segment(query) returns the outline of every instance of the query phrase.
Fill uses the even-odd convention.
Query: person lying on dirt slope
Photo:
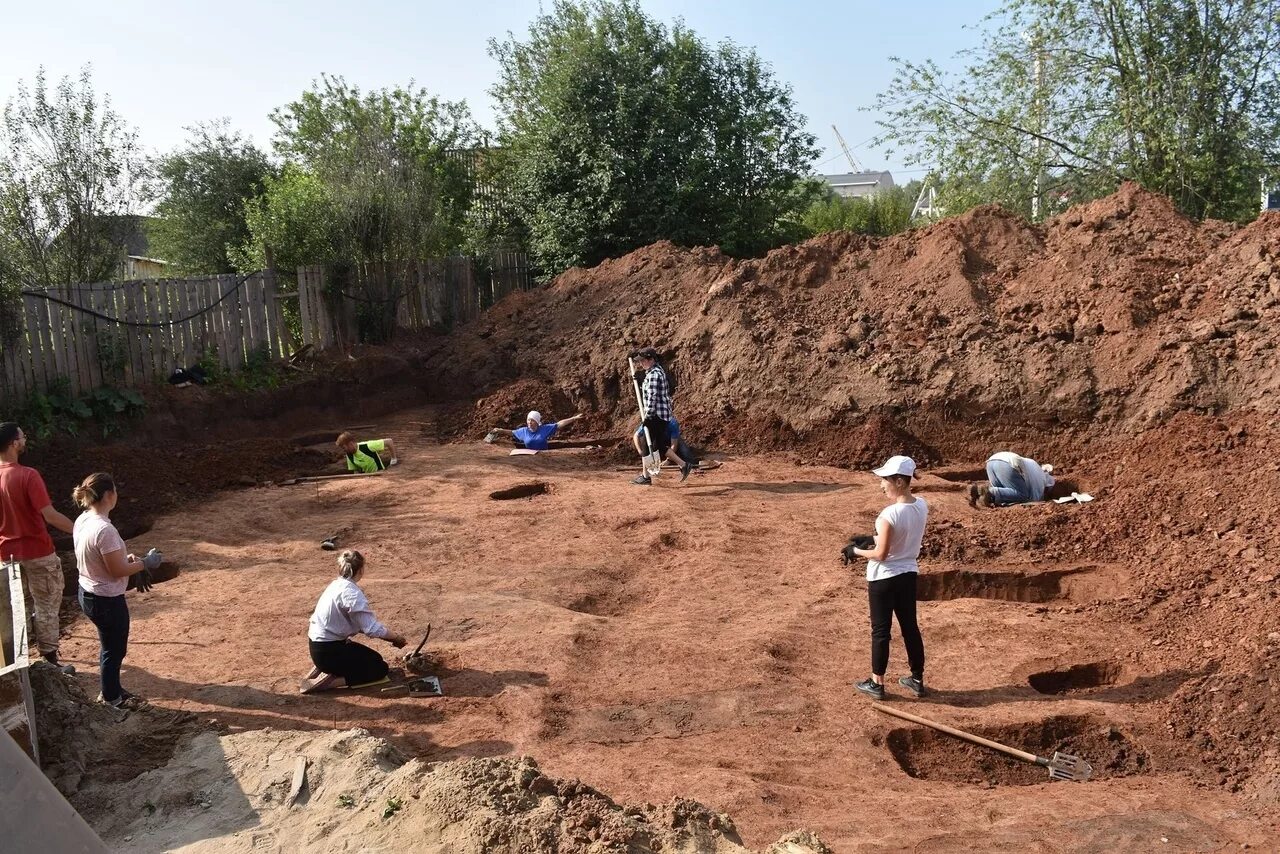
[[[496,427],[492,428],[487,438],[489,442],[498,435],[505,434],[511,435],[517,444],[531,450],[541,451],[548,449],[548,441],[557,431],[582,418],[582,414],[577,414],[562,420],[544,424],[542,415],[537,411],[530,411],[526,418],[526,426],[511,430]]]
[[[1046,491],[1055,485],[1052,466],[1042,465],[1033,460],[1008,451],[1001,451],[992,455],[986,462],[988,484],[971,484],[969,492],[969,505],[987,507],[1042,501],[1046,499]]]
[[[665,371],[659,362],[657,350],[650,346],[635,352],[631,357],[645,373],[641,389],[643,422],[642,429],[647,430],[654,451],[680,467],[682,481],[686,479],[693,467],[673,449],[669,425],[674,416],[670,385]],[[631,482],[637,485],[651,485],[651,478],[642,467],[642,473]]]
[[[855,556],[868,559],[866,574],[870,610],[872,667],[870,678],[854,684],[857,690],[877,700],[885,699],[883,678],[888,665],[892,618],[896,615],[908,658],[911,675],[901,677],[897,682],[917,697],[925,695],[923,676],[925,660],[923,641],[917,624],[916,601],[919,551],[928,515],[927,501],[912,494],[911,484],[916,468],[914,461],[908,456],[893,456],[872,473],[881,478],[881,488],[892,503],[881,512],[875,522],[874,548],[853,548]]]
[[[692,451],[683,440],[677,418],[673,416],[668,422],[670,440],[677,455],[688,463],[692,468],[700,468],[700,461],[696,459]],[[633,434],[633,444],[638,454],[642,457],[646,456],[650,453],[644,441],[644,424],[636,428]]]
[[[359,551],[345,550],[337,558],[339,577],[330,583],[321,595],[310,619],[308,631],[309,651],[314,667],[303,681],[300,690],[304,694],[344,687],[358,687],[379,682],[387,677],[390,668],[378,652],[350,639],[359,634],[385,640],[397,648],[403,648],[407,642],[403,636],[392,632],[375,617],[367,598],[357,583],[364,575],[365,559]]]
[[[350,432],[343,431],[334,442],[346,455],[347,469],[352,472],[363,473],[372,473],[382,471],[389,465],[393,466],[399,464],[393,439],[377,439],[358,442]],[[388,459],[383,458],[384,453]]]

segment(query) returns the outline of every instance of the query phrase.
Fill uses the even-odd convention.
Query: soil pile
[[[37,733],[43,770],[54,784],[82,814],[96,810],[101,803],[109,809],[114,802],[112,788],[144,772],[163,766],[173,755],[179,743],[203,728],[192,714],[147,706],[136,712],[125,712],[91,701],[77,680],[40,661],[29,669],[35,701]]]
[[[601,413],[618,430],[636,417],[624,356],[630,347],[651,343],[661,350],[678,383],[677,416],[695,438],[760,449],[823,450],[825,462],[861,462],[859,438],[844,439],[872,413],[893,417],[914,433],[927,420],[973,425],[1090,425],[1092,435],[1159,424],[1178,411],[1218,412],[1251,404],[1273,411],[1280,387],[1274,338],[1265,331],[1280,315],[1280,216],[1268,214],[1246,228],[1188,221],[1164,198],[1127,184],[1108,198],[1074,208],[1039,228],[995,207],[986,207],[886,240],[835,232],[761,258],[736,262],[713,248],[683,250],[665,241],[588,269],[570,269],[544,290],[514,295],[456,334],[427,343],[425,368],[442,396],[469,397],[530,378],[563,395],[574,408]],[[951,456],[964,452],[969,436],[939,436],[940,451]]]
[[[111,518],[126,540],[148,531],[155,514],[196,501],[216,491],[253,486],[266,481],[345,470],[337,465],[341,457],[339,450],[319,451],[285,439],[243,438],[208,444],[183,441],[170,438],[86,446],[69,439],[57,439],[23,462],[39,468],[56,507],[70,510],[70,493],[89,473],[104,471],[113,475],[120,491],[120,503]],[[54,536],[59,551],[71,550],[70,536]]]
[[[205,732],[186,742],[170,763],[117,786],[115,808],[88,816],[107,844],[135,851],[244,852],[281,851],[392,850],[528,854],[619,851],[704,852],[719,854],[746,854],[731,820],[689,800],[676,800],[663,805],[622,806],[585,784],[546,777],[531,758],[478,759],[430,765],[406,758],[386,742],[360,729],[311,733],[262,730],[223,736]],[[780,854],[827,854],[828,849],[811,834],[801,832],[786,837],[768,850]],[[307,760],[306,783],[294,805],[288,797],[299,756]]]

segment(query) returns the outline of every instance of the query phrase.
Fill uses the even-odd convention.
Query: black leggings
[[[923,641],[917,624],[916,607],[917,572],[905,572],[890,578],[869,582],[868,587],[870,608],[872,673],[883,678],[888,665],[892,618],[896,614],[906,650],[912,677],[923,679],[925,659]]]
[[[377,652],[361,644],[349,640],[345,641],[321,642],[309,640],[310,655],[314,665],[325,673],[344,678],[348,685],[358,685],[377,681],[388,675],[389,666]]]

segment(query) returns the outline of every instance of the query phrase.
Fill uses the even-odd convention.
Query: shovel
[[[646,445],[651,452],[647,455],[642,457],[642,463],[645,474],[651,478],[659,476],[661,469],[661,456],[654,448],[648,429],[642,425],[643,433]],[[639,383],[635,378],[636,369],[633,358],[628,359],[634,392],[635,392],[642,422],[644,418],[644,408],[643,399]]]
[[[877,703],[872,707],[880,712],[929,727],[960,739],[1001,752],[1025,762],[1047,768],[1051,780],[1068,781],[1086,781],[1090,779],[1093,768],[1082,758],[1072,755],[1055,752],[1051,758],[1047,758],[1013,748],[907,712],[899,710],[881,703]]]
[[[405,666],[411,669],[420,662],[420,654],[428,639],[431,631],[431,625],[429,623],[424,637],[413,653],[404,656]]]

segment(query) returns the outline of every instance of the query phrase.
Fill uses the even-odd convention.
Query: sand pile
[[[228,735],[211,731],[190,714],[151,707],[127,714],[90,701],[77,681],[40,662],[31,668],[42,760],[47,775],[111,848],[134,851],[271,851],[402,850],[450,852],[592,852],[644,850],[658,852],[746,853],[731,819],[683,798],[660,805],[624,806],[585,784],[545,777],[531,758],[484,759],[428,764],[407,758],[389,744],[363,730],[305,732],[254,730]],[[767,850],[779,854],[826,854],[827,848],[811,834],[797,831]],[[286,803],[298,756],[308,759],[307,786],[294,806]]]
[[[627,348],[652,342],[666,354],[678,383],[677,414],[695,438],[767,449],[823,450],[827,462],[856,462],[860,441],[843,439],[872,413],[888,416],[919,435],[934,433],[922,424],[1089,425],[1093,439],[1103,432],[1152,426],[1183,410],[1216,412],[1248,405],[1275,410],[1280,384],[1274,340],[1265,330],[1280,316],[1280,217],[1270,213],[1246,228],[1188,221],[1164,198],[1126,184],[1114,196],[1072,209],[1040,228],[991,206],[884,240],[837,233],[776,250],[761,260],[735,261],[710,248],[684,250],[662,242],[590,269],[571,269],[544,290],[514,295],[464,329],[427,345],[425,369],[443,396],[493,392],[519,379],[534,379],[578,407],[604,413],[616,430],[634,417],[634,402],[624,373]],[[962,451],[967,437],[930,437],[950,456]]]
[[[731,820],[691,801],[678,800],[662,805],[622,806],[582,783],[547,778],[530,758],[479,759],[430,765],[406,758],[386,742],[360,729],[311,733],[259,730],[224,736],[205,732],[187,741],[168,764],[118,785],[114,807],[89,818],[108,845],[133,851],[288,852],[358,850],[445,852],[507,852],[518,854],[624,851],[746,853]],[[824,854],[828,849],[808,833],[796,833],[767,850],[781,854]],[[294,805],[287,801],[298,757],[308,760],[305,787]]]
[[[105,805],[110,810],[113,799],[112,788],[142,773],[161,766],[170,760],[178,744],[203,728],[194,715],[150,706],[137,712],[122,712],[92,701],[78,681],[39,661],[30,668],[37,715],[37,730],[43,770],[57,788],[85,815]]]

